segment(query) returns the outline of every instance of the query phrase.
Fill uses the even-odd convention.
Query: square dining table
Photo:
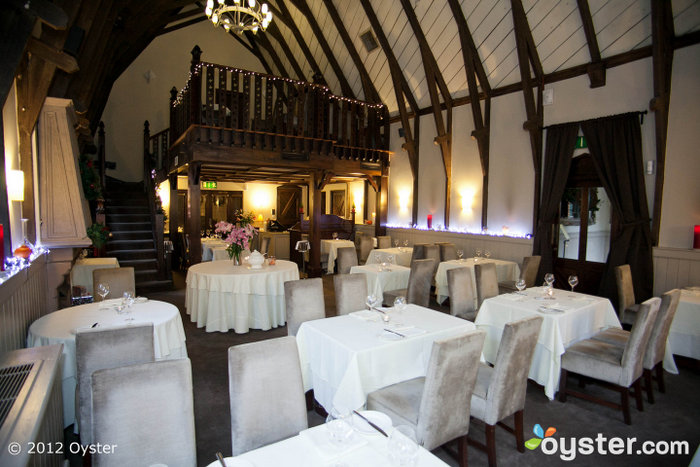
[[[384,291],[403,289],[407,288],[410,274],[410,268],[398,265],[388,265],[385,267],[379,264],[365,264],[367,265],[353,266],[350,270],[350,274],[364,274],[367,281],[367,290],[369,295],[374,295],[381,304],[383,301],[383,295]]]
[[[475,264],[495,263],[499,282],[509,281],[519,279],[520,271],[519,265],[515,262],[506,260],[478,258],[467,258],[465,259],[451,260],[441,262],[438,266],[435,277],[436,295],[437,302],[441,304],[448,298],[449,294],[447,278],[447,270],[461,267],[470,268],[472,275],[474,279],[474,268]],[[476,281],[473,279],[473,296],[476,297]]]
[[[338,248],[350,247],[355,248],[355,244],[353,241],[341,239],[322,239],[320,247],[321,249],[321,255],[327,255],[327,272],[331,275],[334,271]]]
[[[413,250],[411,247],[398,247],[394,248],[376,249],[371,250],[366,261],[366,264],[378,264],[387,260],[387,257],[393,257],[393,263],[401,266],[410,267]]]
[[[608,299],[584,294],[555,289],[552,299],[545,299],[544,287],[533,287],[520,294],[516,293],[499,295],[485,300],[478,312],[475,322],[477,328],[485,330],[487,334],[483,350],[483,356],[490,364],[495,362],[503,330],[506,323],[536,315],[544,317],[528,377],[544,387],[548,399],[553,399],[558,387],[561,369],[561,358],[567,347],[581,340],[589,338],[596,333],[607,328],[622,328],[613,307]]]
[[[358,409],[365,405],[367,394],[385,386],[425,375],[434,341],[458,335],[475,329],[474,323],[443,313],[409,303],[402,312],[389,311],[390,323],[385,323],[380,312],[365,310],[354,312],[346,315],[304,322],[299,329],[296,337],[299,350],[301,367],[305,391],[313,389],[316,400],[328,411],[335,407]],[[383,330],[391,329],[404,335],[403,337]]]
[[[679,374],[673,356],[674,354],[700,360],[700,287],[689,287],[680,291],[681,295],[676,312],[670,328],[667,343],[665,358],[663,364],[664,369],[674,374]]]

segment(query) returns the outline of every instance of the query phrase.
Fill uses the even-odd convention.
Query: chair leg
[[[523,410],[515,411],[514,418],[514,427],[516,442],[516,447],[519,452],[523,453],[525,452],[524,441],[523,418]]]
[[[644,368],[643,372],[645,387],[646,389],[648,402],[651,404],[655,403],[653,392],[652,381],[652,375],[651,370],[645,369]]]
[[[566,394],[567,372],[567,370],[562,369],[561,372],[559,386],[559,401],[563,403],[565,403],[567,399]]]
[[[644,410],[643,405],[643,398],[642,391],[641,378],[640,376],[633,384],[635,394],[636,404],[637,410],[642,411]]]
[[[665,388],[662,362],[661,362],[656,365],[656,377],[659,388],[659,392],[661,393],[665,393]]]
[[[621,390],[621,406],[623,413],[624,421],[626,425],[631,425],[631,419],[629,405],[629,389],[624,386]]]
[[[496,467],[497,463],[496,458],[496,450],[495,429],[495,425],[486,424],[485,430],[486,436],[487,448],[487,452],[489,467]]]
[[[467,435],[458,438],[458,443],[459,463],[460,467],[468,467],[468,448]]]

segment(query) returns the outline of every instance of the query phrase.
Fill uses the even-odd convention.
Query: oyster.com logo
[[[531,450],[537,449],[545,438],[551,437],[557,430],[553,427],[548,427],[545,433],[543,429],[540,424],[535,424],[533,428],[533,432],[536,437],[531,438],[525,442],[525,447]]]

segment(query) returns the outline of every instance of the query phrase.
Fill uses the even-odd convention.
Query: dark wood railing
[[[151,137],[148,143],[156,168],[160,170],[168,161],[168,149],[194,125],[208,129],[197,134],[197,138],[215,144],[264,150],[304,153],[312,152],[344,159],[379,162],[388,156],[389,132],[388,112],[383,104],[373,104],[334,95],[324,86],[200,61],[201,51],[195,46],[188,83],[181,91],[171,90],[170,128]]]

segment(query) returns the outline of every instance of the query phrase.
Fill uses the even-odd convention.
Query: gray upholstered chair
[[[195,466],[197,462],[191,364],[189,358],[173,360],[167,360],[96,371],[92,377],[94,416],[93,443],[118,446],[113,451],[93,454],[92,466],[129,466],[162,464],[172,466]]]
[[[440,257],[440,249],[439,245],[434,244],[432,245],[427,245],[424,247],[425,255],[425,259],[434,259],[434,264],[431,279],[431,285],[434,285],[434,277],[440,262],[441,262]]]
[[[358,265],[357,250],[353,247],[344,247],[337,249],[337,253],[336,266],[338,274],[349,274],[352,267]]]
[[[455,244],[450,242],[442,242],[437,244],[440,250],[440,261],[446,261],[455,260],[458,258],[457,254],[457,250]]]
[[[425,307],[429,307],[430,295],[430,288],[434,271],[434,265],[435,261],[432,259],[423,259],[412,262],[407,289],[400,289],[389,291],[384,291],[384,304],[388,306],[392,306],[396,297],[401,296],[405,296],[408,303]]]
[[[681,293],[679,289],[674,289],[662,295],[661,304],[644,354],[643,371],[648,401],[654,404],[654,399],[652,383],[652,371],[655,371],[660,393],[665,393],[662,364],[666,349],[666,344],[671,325],[677,309]],[[630,337],[630,332],[615,328],[609,328],[593,336],[592,339],[604,341],[624,348]]]
[[[476,264],[474,266],[474,271],[477,295],[477,309],[481,307],[483,301],[489,298],[497,296],[499,293],[497,272],[495,263],[489,262],[488,263]]]
[[[534,287],[542,256],[536,255],[534,256],[528,256],[524,257],[519,278],[525,280],[526,288]],[[517,290],[515,283],[516,281],[503,281],[498,283],[500,293],[510,293]]]
[[[433,343],[425,377],[420,377],[394,384],[370,393],[367,398],[367,409],[380,411],[390,416],[394,426],[405,424],[414,427],[418,443],[429,451],[455,439],[459,440],[460,466],[467,466],[467,447],[466,436],[469,430],[470,414],[470,406],[485,335],[485,331],[474,331]]]
[[[337,274],[333,277],[335,294],[335,299],[337,315],[344,315],[351,312],[365,309],[365,300],[368,294],[367,283],[367,279],[365,274],[360,273],[356,274]]]
[[[306,321],[325,318],[325,307],[322,278],[310,278],[284,282],[285,304],[287,321],[288,335],[295,336],[301,324]]]
[[[367,261],[368,256],[373,248],[373,238],[367,235],[362,235],[360,238],[359,259],[358,257],[360,263],[363,264]]]
[[[425,253],[425,247],[429,244],[425,244],[419,243],[421,244],[414,244],[412,248],[412,250],[411,263],[416,260],[421,259],[425,259],[426,258]]]
[[[615,272],[618,295],[618,307],[617,311],[622,324],[633,325],[636,319],[636,315],[639,310],[639,306],[636,302],[632,277],[630,266],[627,264],[615,267]]]
[[[267,236],[261,239],[259,252],[264,255],[268,254],[269,246],[271,238]]]
[[[97,292],[97,288],[100,283],[109,284],[110,291],[107,297],[112,298],[121,298],[124,292],[130,292],[133,296],[135,293],[135,276],[133,267],[118,267],[120,268],[99,269],[93,270],[93,297],[94,301],[103,301]]]
[[[92,444],[92,428],[93,398],[91,380],[93,373],[98,370],[150,362],[154,362],[154,328],[152,323],[147,323],[104,328],[92,328],[78,331],[75,338],[77,374],[76,403],[81,442],[85,445]]]
[[[231,413],[232,455],[236,456],[250,450],[294,436],[308,427],[305,399],[296,339],[290,336],[287,336],[229,347],[228,355],[230,409]]]
[[[486,449],[490,465],[496,466],[495,427],[497,423],[516,436],[516,447],[519,452],[524,452],[523,414],[526,399],[527,381],[532,359],[543,319],[540,315],[507,323],[504,327],[494,367],[480,363],[476,383],[472,397],[472,416],[486,423]],[[512,429],[499,422],[512,415],[514,416],[514,425]]]
[[[380,249],[384,249],[391,248],[392,244],[391,243],[391,237],[389,236],[378,236],[377,239],[377,248]]]
[[[451,315],[460,317],[474,322],[478,310],[475,306],[474,287],[471,269],[460,267],[458,268],[448,269],[446,272],[448,287]]]
[[[636,321],[632,328],[629,338],[624,347],[593,339],[580,341],[566,349],[561,359],[561,375],[559,389],[560,402],[566,402],[567,394],[622,410],[625,423],[631,425],[631,418],[629,408],[629,388],[634,385],[637,410],[643,411],[643,403],[640,383],[643,371],[643,362],[646,349],[661,301],[659,297],[653,297],[640,305]],[[602,381],[621,394],[621,401],[619,405],[597,397],[571,389],[567,385],[568,372],[592,379]]]

